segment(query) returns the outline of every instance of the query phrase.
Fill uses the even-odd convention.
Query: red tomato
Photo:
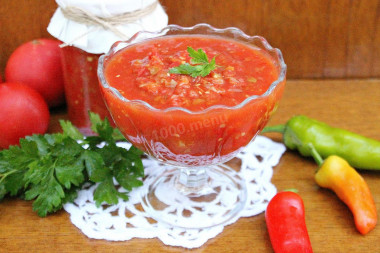
[[[19,143],[19,139],[31,134],[42,134],[47,131],[50,117],[48,106],[42,96],[36,91],[26,85],[15,83],[2,83],[0,86],[0,148],[7,148],[11,145],[16,145]]]
[[[7,63],[5,71],[5,80],[8,82],[14,82],[26,84],[39,92],[44,98],[50,107],[61,105],[64,101],[64,94],[63,75],[61,63],[61,58],[59,46],[60,42],[56,40],[48,39],[37,39],[21,45],[12,53]]]

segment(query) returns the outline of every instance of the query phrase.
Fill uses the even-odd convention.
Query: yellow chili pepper
[[[327,157],[324,162],[312,145],[311,148],[313,157],[320,167],[315,176],[315,180],[320,187],[331,189],[349,208],[352,212],[357,230],[362,234],[366,234],[376,226],[377,220],[377,210],[370,190],[366,182],[356,170],[349,165],[347,161],[340,157],[334,155]]]

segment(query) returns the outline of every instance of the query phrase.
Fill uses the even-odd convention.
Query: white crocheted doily
[[[276,193],[276,189],[270,181],[273,173],[273,167],[277,165],[286,148],[283,144],[274,142],[268,138],[261,136],[257,136],[255,140],[242,150],[236,157],[241,160],[241,167],[238,175],[246,181],[247,199],[244,209],[239,212],[237,216],[226,224],[200,229],[184,229],[172,226],[155,220],[150,217],[148,212],[145,212],[142,206],[142,192],[147,191],[145,185],[132,191],[129,195],[130,199],[127,202],[120,199],[118,204],[113,206],[105,205],[97,208],[93,199],[93,192],[96,186],[86,186],[80,191],[76,200],[72,203],[65,204],[64,208],[70,215],[71,222],[90,238],[114,241],[122,241],[129,240],[133,238],[159,238],[164,244],[172,246],[179,246],[187,248],[195,248],[200,246],[223,231],[224,226],[235,222],[241,217],[246,217],[253,216],[265,211],[268,202]],[[165,170],[165,166],[154,160],[148,158],[143,160],[147,181],[157,176],[157,166],[162,166]],[[174,209],[179,207],[174,207],[169,209],[168,214],[162,213],[160,215],[172,215]],[[198,220],[197,214],[193,218]],[[165,195],[165,191],[161,193]]]

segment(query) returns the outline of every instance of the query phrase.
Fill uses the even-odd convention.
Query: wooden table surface
[[[159,239],[134,239],[124,242],[112,242],[90,239],[84,235],[70,222],[68,214],[63,210],[46,218],[39,218],[32,210],[30,202],[9,198],[0,203],[0,252],[182,252],[186,251],[199,252],[273,252],[270,243],[263,214],[248,218],[242,218],[235,223],[225,228],[223,232],[200,248],[192,250],[186,250],[182,248],[165,246]],[[352,215],[349,210],[331,191],[320,189],[314,181],[313,176],[316,166],[311,159],[307,159],[300,156],[295,152],[287,151],[283,156],[278,166],[274,168],[273,182],[278,190],[296,188],[304,201],[306,214],[306,221],[314,252],[352,253],[359,252],[380,252],[380,225],[367,235],[360,235],[355,228]],[[278,110],[271,120],[270,125],[283,123],[292,116],[296,114],[304,114],[328,123],[334,126],[353,131],[380,141],[380,80],[348,81],[301,81],[288,81],[284,96]],[[377,206],[380,210],[380,172],[368,171],[361,171],[371,190]],[[57,127],[57,118],[67,117],[65,112],[55,112],[52,116],[51,131],[55,131]],[[281,141],[280,134],[267,135],[277,141]]]

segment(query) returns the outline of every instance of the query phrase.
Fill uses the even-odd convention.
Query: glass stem
[[[195,167],[197,168],[180,168],[180,173],[176,183],[178,190],[188,193],[195,193],[200,191],[201,190],[205,187],[209,177],[207,173],[205,168],[199,167]]]

